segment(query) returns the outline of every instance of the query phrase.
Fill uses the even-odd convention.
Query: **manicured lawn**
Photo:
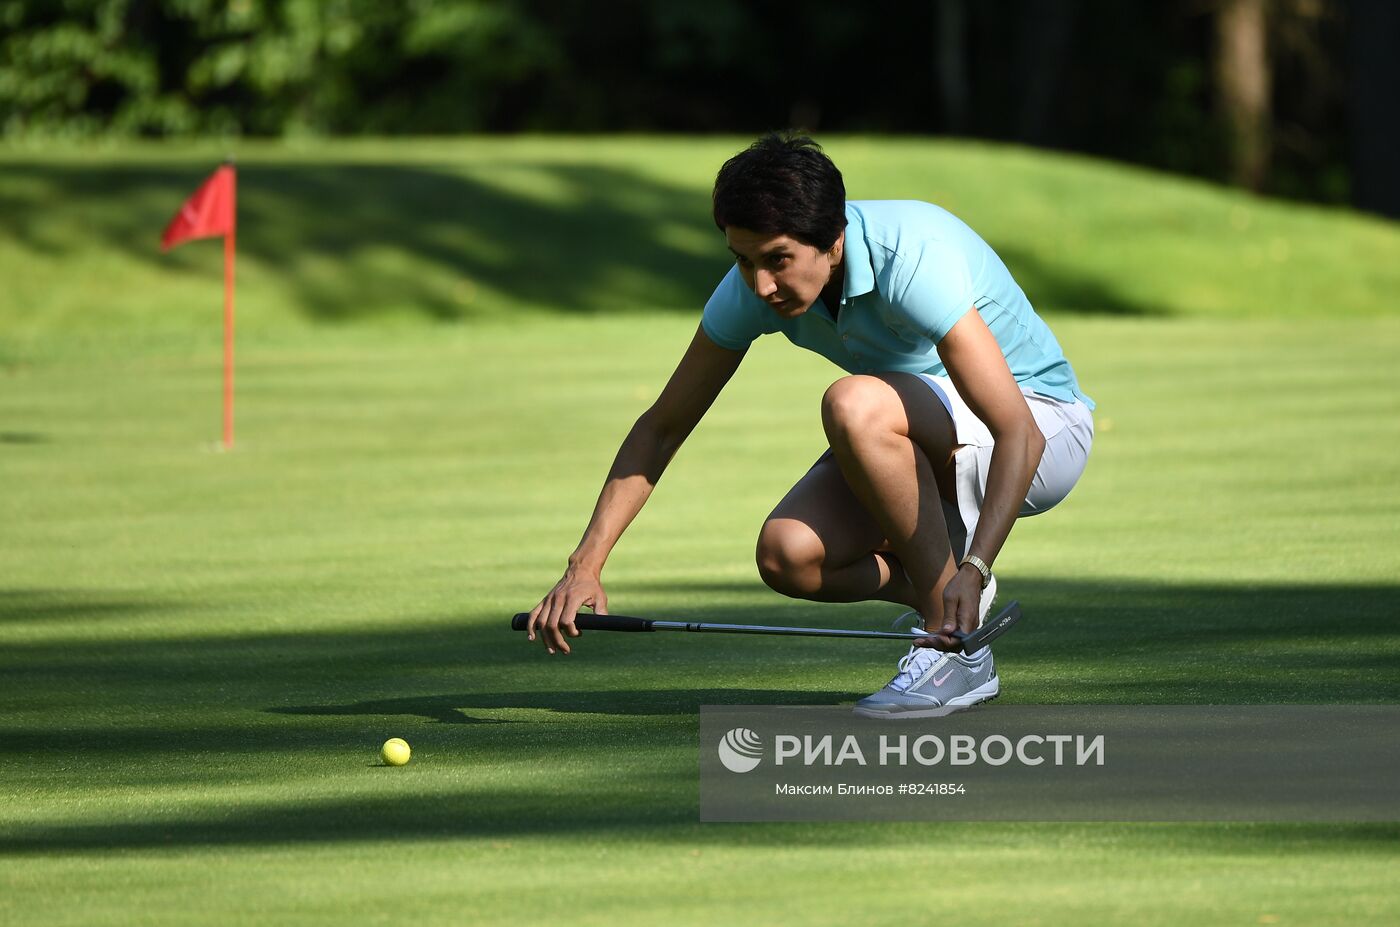
[[[726,262],[704,212],[705,182],[734,141],[524,140],[253,149],[246,157],[239,447],[218,453],[217,246],[197,243],[164,258],[152,253],[160,227],[209,160],[191,149],[0,155],[0,296],[0,922],[31,923],[903,924],[952,915],[965,924],[1358,924],[1400,919],[1400,825],[930,824],[702,825],[697,822],[697,706],[849,703],[888,679],[898,651],[877,643],[588,635],[570,657],[548,658],[505,626],[549,588],[582,529],[619,438],[656,393],[694,329],[698,305]],[[1400,702],[1400,626],[1397,622],[1400,402],[1391,371],[1400,348],[1394,227],[1083,162],[927,143],[835,140],[854,196],[904,196],[942,184],[1013,266],[1048,289],[1052,324],[1099,407],[1096,447],[1085,481],[1056,513],[1021,522],[997,567],[1005,596],[1022,600],[1028,619],[997,649],[1005,703]],[[816,402],[835,369],[776,341],[760,344],[671,469],[604,573],[615,612],[756,622],[883,627],[899,609],[789,602],[763,587],[751,559],[761,518],[823,447]],[[1248,265],[1261,226],[1308,260]],[[396,735],[415,747],[409,767],[379,767],[377,745]],[[580,238],[599,208],[607,235]]]

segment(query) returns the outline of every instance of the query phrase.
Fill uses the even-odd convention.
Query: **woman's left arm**
[[[991,566],[1005,542],[1020,511],[1046,444],[999,346],[974,306],[948,332],[936,347],[951,380],[966,404],[986,424],[994,440],[984,500],[969,552]],[[967,633],[977,628],[982,584],[981,572],[971,564],[961,566],[944,593],[944,633],[931,640],[943,650],[957,646],[949,634],[958,628]]]

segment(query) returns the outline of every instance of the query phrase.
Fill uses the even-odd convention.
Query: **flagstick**
[[[224,450],[231,450],[234,443],[234,288],[235,232],[231,228],[225,236],[225,249],[224,352],[223,438]]]
[[[223,236],[225,245],[224,343],[224,374],[222,450],[231,450],[234,442],[234,285],[236,210],[236,174],[231,157],[205,181],[185,202],[167,226],[161,238],[163,252],[191,239]]]

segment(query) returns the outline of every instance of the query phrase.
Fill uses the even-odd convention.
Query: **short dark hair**
[[[840,171],[812,138],[791,132],[766,134],[727,161],[717,174],[713,194],[713,218],[720,230],[733,226],[771,235],[786,235],[824,251],[829,250],[846,225],[844,183]]]

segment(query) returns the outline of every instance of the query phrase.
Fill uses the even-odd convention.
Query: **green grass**
[[[695,327],[695,307],[724,261],[703,219],[704,181],[732,142],[526,140],[262,149],[246,157],[245,190],[286,227],[247,226],[238,450],[217,453],[217,247],[194,244],[163,258],[144,250],[202,165],[198,153],[162,149],[0,156],[1,223],[32,230],[0,239],[0,922],[70,923],[901,924],[952,911],[963,924],[1350,924],[1395,922],[1398,825],[698,824],[695,715],[701,703],[829,704],[861,697],[889,675],[888,648],[755,638],[651,640],[589,635],[570,658],[548,658],[503,628],[551,585],[582,528],[619,438],[657,390]],[[992,242],[1018,241],[1051,291],[1108,294],[1099,306],[1058,306],[1053,325],[1099,406],[1099,436],[1085,481],[1055,514],[1021,522],[997,567],[1003,587],[1031,616],[998,651],[1006,703],[1400,702],[1400,628],[1397,624],[1400,400],[1389,373],[1400,347],[1391,267],[1365,248],[1395,249],[1394,227],[1078,161],[930,143],[833,141],[855,195],[904,195],[939,177]],[[765,590],[751,561],[761,518],[822,448],[816,401],[835,371],[781,343],[762,343],[677,460],[604,574],[615,611],[874,627],[890,608],[793,603]],[[1217,265],[1250,245],[1209,221],[1237,210],[1346,257],[1228,274]],[[527,223],[496,199],[454,239],[455,196],[474,177],[540,206]],[[1151,245],[1108,230],[1133,216],[1185,264],[1151,263]],[[379,742],[406,737],[415,761],[399,770],[376,766]],[[466,268],[481,275],[473,310],[442,309]],[[1051,205],[1061,200],[1095,248],[1073,251]],[[601,203],[612,242],[567,239]],[[501,230],[498,258],[470,253],[485,228]],[[253,191],[261,168],[293,202]],[[1201,223],[1171,235],[1156,224],[1173,213]],[[1319,308],[1302,297],[1329,288],[1348,295]],[[561,226],[531,251],[541,215]],[[1217,303],[1192,299],[1199,287],[1231,295]],[[1118,269],[1153,266],[1155,285]],[[419,235],[416,206],[438,202]]]

